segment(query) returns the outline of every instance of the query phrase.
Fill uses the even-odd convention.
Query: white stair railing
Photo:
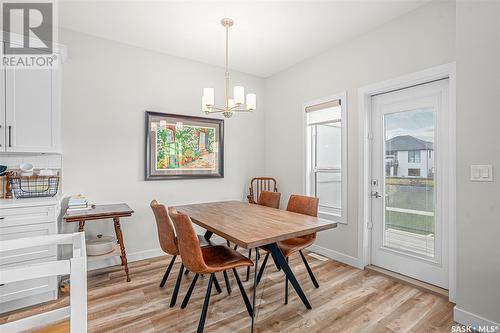
[[[72,244],[73,250],[73,254],[71,258],[67,260],[60,260],[28,265],[0,269],[0,284],[4,284],[31,279],[45,277],[63,275],[70,275],[71,288],[70,293],[70,331],[73,333],[82,333],[87,332],[87,263],[84,232],[79,233],[50,235],[44,236],[31,237],[0,241],[0,257],[3,252],[45,245]],[[22,325],[16,325],[16,321],[0,325],[0,332],[14,332],[27,329]]]

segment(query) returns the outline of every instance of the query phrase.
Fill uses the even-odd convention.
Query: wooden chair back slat
[[[277,183],[276,179],[269,177],[256,177],[251,179],[250,184],[249,191],[249,195],[247,196],[249,203],[257,203],[261,192],[264,191],[274,192],[278,192]]]

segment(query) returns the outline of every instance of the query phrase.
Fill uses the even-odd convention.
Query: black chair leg
[[[163,288],[167,280],[174,263],[176,259],[176,255],[174,255],[171,260],[165,273],[161,281],[160,286],[162,288]]]
[[[246,272],[246,282],[250,281],[249,280],[250,274],[250,266],[248,266]],[[248,258],[249,259],[251,260],[252,250],[253,249],[249,249],[249,253]]]
[[[204,327],[208,308],[211,294],[212,284],[214,284],[215,278],[215,274],[211,273],[204,302],[201,314],[197,331],[197,333],[201,333],[204,331]]]
[[[257,279],[257,286],[260,282],[265,269],[268,259],[271,253],[267,252],[261,267],[258,274]]]
[[[244,289],[238,274],[235,268],[233,268],[233,273],[237,282],[238,286],[240,290],[241,295],[244,301],[248,313],[251,318],[253,314],[252,307],[249,300],[247,295]]]
[[[215,275],[215,272],[214,274],[213,283],[215,287],[218,294],[220,294],[222,291],[219,283]]]
[[[302,251],[299,251],[300,254],[305,266],[312,281],[314,286],[317,288],[319,288],[319,284],[316,279],[305,257]]]
[[[172,296],[170,304],[170,307],[172,307],[176,304],[177,296],[179,291],[180,285],[181,282],[184,269],[184,265],[182,264],[181,264],[176,283]]]
[[[228,247],[230,247],[230,243],[229,240],[226,240],[226,243]]]
[[[279,265],[274,259],[273,257],[273,260],[275,264],[277,270],[280,271],[281,271],[281,267]]]
[[[234,250],[237,250],[238,249],[238,245],[235,245],[234,248]]]
[[[187,305],[191,296],[191,295],[196,283],[199,276],[199,274],[195,274],[194,278],[193,279],[181,305],[181,309],[184,309]]]
[[[230,285],[228,276],[226,271],[223,271],[223,274],[227,290],[227,291],[230,296],[232,290],[231,289],[231,285]]]
[[[189,270],[186,269],[184,273],[184,275],[188,275],[189,274]]]
[[[285,305],[288,304],[288,278],[285,274]],[[287,256],[286,260],[288,264],[288,262],[289,260]]]

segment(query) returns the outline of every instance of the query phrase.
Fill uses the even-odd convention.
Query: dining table
[[[279,246],[279,242],[291,238],[303,236],[337,227],[337,223],[325,219],[245,202],[237,201],[221,201],[175,206],[178,212],[188,215],[194,223],[206,230],[204,237],[208,240],[215,234],[245,249],[255,249],[258,254],[258,248],[264,246],[269,250],[276,265],[283,271],[304,305],[308,309],[312,309],[310,302],[296,278]],[[252,306],[254,310],[251,320],[251,332],[253,332],[255,321],[257,278],[259,255],[256,255],[254,263]]]

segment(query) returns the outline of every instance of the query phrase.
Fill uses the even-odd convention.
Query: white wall
[[[63,190],[66,195],[81,193],[98,203],[110,203],[127,202],[135,211],[133,218],[123,218],[122,228],[128,253],[159,248],[155,223],[148,203],[155,198],[169,205],[228,199],[243,199],[246,192],[248,179],[263,172],[264,143],[261,131],[264,120],[264,83],[262,79],[247,75],[233,73],[232,83],[244,85],[248,92],[255,91],[258,96],[258,110],[253,114],[240,114],[225,122],[225,178],[214,179],[155,181],[144,181],[145,110],[201,116],[201,96],[204,85],[214,87],[218,104],[222,102],[224,72],[222,68],[185,60],[62,29],[60,33],[60,42],[68,47],[69,58],[63,68],[62,112],[63,134]],[[95,222],[87,224],[86,230],[91,234],[102,233],[113,235],[112,223]]]
[[[358,223],[358,122],[357,91],[359,87],[454,61],[455,57],[455,2],[440,1],[433,2],[403,16],[367,34],[337,46],[328,52],[303,62],[266,80],[266,174],[277,177],[283,200],[286,201],[291,193],[302,193],[304,176],[302,147],[302,112],[301,107],[304,102],[346,91],[348,98],[347,112],[348,130],[348,225],[341,225],[335,230],[319,233],[317,244],[325,248],[352,257],[358,257]]]
[[[500,228],[500,112],[499,102],[500,82],[500,1],[480,2],[458,1],[457,7],[457,167],[457,308],[480,316],[500,324],[500,252],[499,248]],[[494,182],[483,183],[469,181],[471,164],[494,164]],[[464,318],[463,313],[459,313],[459,318]]]

